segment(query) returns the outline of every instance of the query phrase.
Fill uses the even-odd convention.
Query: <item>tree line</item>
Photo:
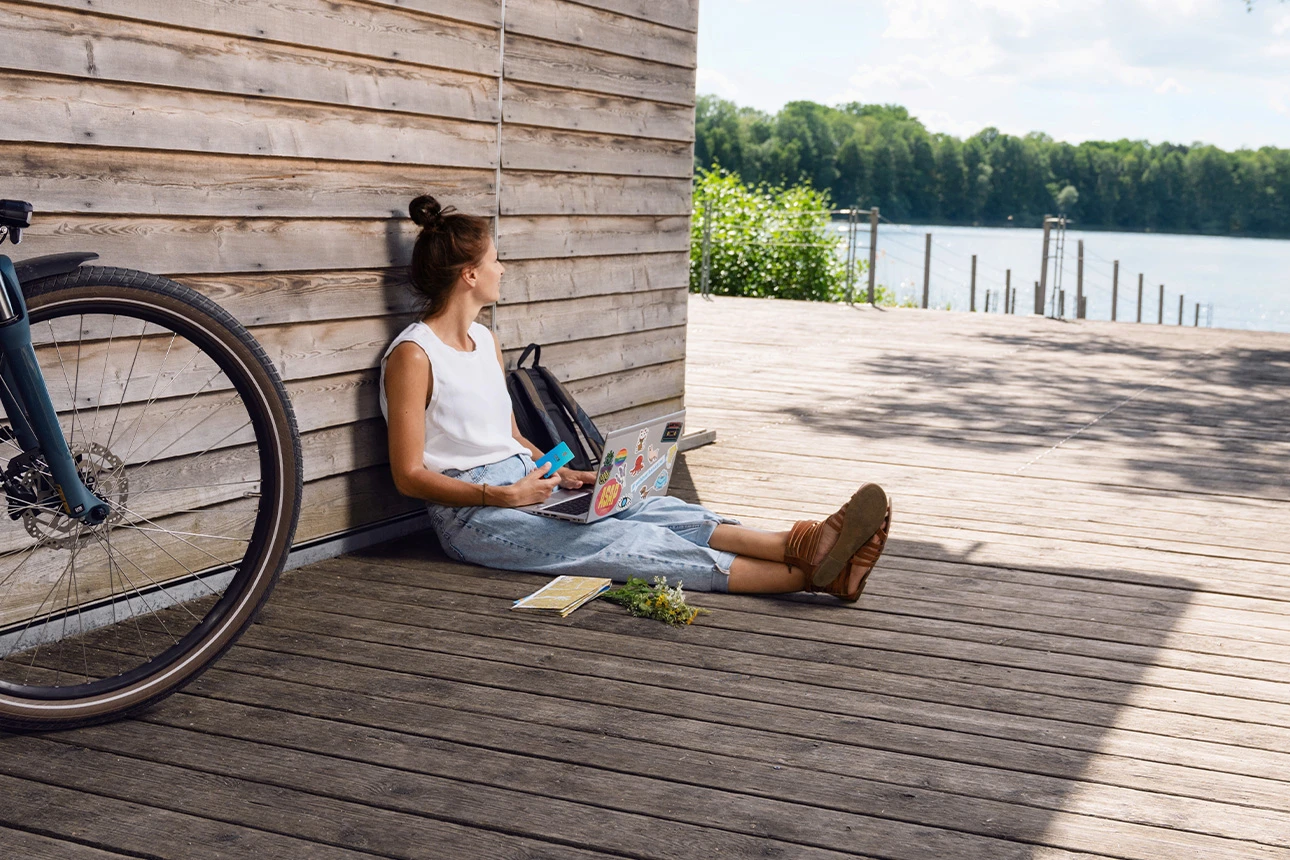
[[[884,216],[895,221],[959,224],[1038,226],[1044,214],[1066,213],[1079,228],[1273,236],[1290,236],[1290,150],[1267,147],[1229,152],[1208,144],[1182,145],[1131,140],[1064,143],[1038,132],[1019,137],[988,128],[966,139],[930,132],[902,106],[853,103],[831,107],[807,101],[790,102],[773,115],[712,96],[700,96],[696,109],[695,167],[720,166],[751,184],[793,185],[805,182],[828,193],[836,206],[878,206]]]

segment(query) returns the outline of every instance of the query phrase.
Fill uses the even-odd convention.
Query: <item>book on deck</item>
[[[610,588],[612,580],[604,578],[565,576],[561,575],[534,593],[515,601],[511,609],[553,613],[565,617],[576,609]]]

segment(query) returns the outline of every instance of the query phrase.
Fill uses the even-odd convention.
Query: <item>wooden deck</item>
[[[49,736],[0,739],[0,849],[5,857],[454,858],[982,858],[1288,858],[1290,842],[1290,335],[862,308],[757,300],[691,298],[687,386],[690,426],[716,429],[719,443],[685,454],[674,491],[755,525],[782,528],[797,518],[824,516],[862,480],[879,480],[895,497],[893,540],[860,604],[845,608],[828,599],[695,595],[713,614],[679,631],[595,603],[563,621],[518,617],[506,607],[542,579],[448,563],[429,538],[411,539],[288,574],[259,623],[213,671],[139,720]]]

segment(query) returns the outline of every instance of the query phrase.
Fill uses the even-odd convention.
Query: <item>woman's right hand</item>
[[[548,478],[542,478],[543,470],[539,468],[531,471],[518,481],[510,485],[496,488],[506,507],[522,507],[547,501],[555,488],[559,485],[561,479],[558,474]]]

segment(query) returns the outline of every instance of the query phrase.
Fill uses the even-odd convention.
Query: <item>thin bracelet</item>
[[[488,487],[489,486],[485,483],[481,485],[481,506],[487,506],[487,499],[486,492]]]

